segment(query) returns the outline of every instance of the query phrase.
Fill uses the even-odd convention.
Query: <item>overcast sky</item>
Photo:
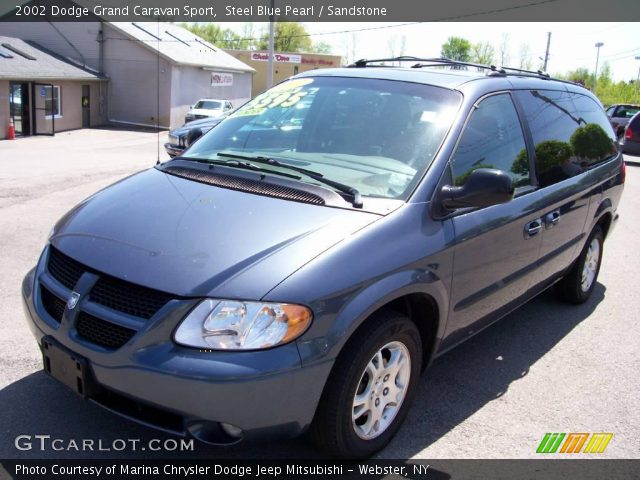
[[[615,80],[628,80],[636,78],[640,64],[634,57],[640,55],[640,23],[629,22],[619,23],[518,23],[496,22],[424,23],[408,25],[388,23],[306,23],[305,27],[315,41],[325,41],[331,45],[334,53],[349,58],[379,58],[391,54],[390,44],[395,41],[397,55],[403,35],[405,39],[404,55],[431,57],[439,56],[442,43],[451,35],[461,36],[473,42],[491,42],[498,52],[504,34],[508,35],[509,57],[508,66],[519,67],[522,45],[528,45],[534,68],[538,68],[546,48],[547,32],[552,32],[548,70],[551,74],[568,71],[580,67],[595,68],[596,56],[595,42],[604,42],[600,52],[600,66],[605,62],[609,63]],[[244,24],[238,23],[222,23],[221,26],[231,28],[241,33]],[[261,32],[269,24],[255,23],[256,31]],[[329,33],[372,28],[376,29],[350,33]],[[351,46],[355,42],[355,53]]]

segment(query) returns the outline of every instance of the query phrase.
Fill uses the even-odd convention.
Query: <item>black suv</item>
[[[174,159],[127,178],[85,200],[57,223],[39,262],[22,283],[28,321],[42,348],[45,368],[55,378],[107,409],[151,426],[217,444],[232,444],[248,438],[298,435],[305,431],[330,454],[366,457],[386,445],[400,427],[415,396],[420,372],[435,358],[551,286],[569,303],[586,302],[596,285],[604,244],[615,223],[626,170],[615,136],[599,100],[582,87],[537,73],[434,59],[392,58],[413,68],[386,67],[362,60],[350,68],[313,70],[287,80],[241,107]]]

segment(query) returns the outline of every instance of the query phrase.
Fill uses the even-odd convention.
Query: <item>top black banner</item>
[[[317,22],[383,22],[486,21],[627,21],[640,21],[640,2],[635,0],[481,0],[463,2],[440,1],[390,0],[185,0],[181,3],[171,0],[49,0],[0,0],[0,21],[118,21],[229,22],[269,21],[272,17],[278,21]]]

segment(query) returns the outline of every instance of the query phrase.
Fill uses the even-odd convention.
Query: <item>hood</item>
[[[170,131],[170,135],[177,137],[187,134],[189,130],[197,127],[202,129],[204,133],[218,124],[226,117],[222,116],[219,116],[217,117],[209,117],[188,122],[181,126]]]
[[[51,243],[65,254],[96,270],[136,284],[182,296],[207,296],[246,299],[259,299],[285,278],[319,254],[380,217],[371,213],[301,203],[236,191],[199,183],[167,174],[157,169],[150,169],[120,181],[82,202],[58,222]]]
[[[193,109],[188,110],[187,115],[191,114],[194,115],[206,115],[212,117],[218,116],[222,114],[223,113],[223,109],[218,109],[214,110],[210,109],[201,109],[193,108]]]

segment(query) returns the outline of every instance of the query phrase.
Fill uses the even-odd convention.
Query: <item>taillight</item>
[[[632,139],[633,137],[633,132],[630,126],[628,126],[625,132],[625,138],[628,139]]]
[[[622,162],[621,171],[621,183],[623,184],[625,183],[626,175],[626,163],[623,158]]]

